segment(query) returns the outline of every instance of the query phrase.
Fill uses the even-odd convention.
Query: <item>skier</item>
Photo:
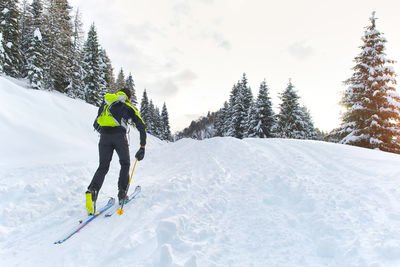
[[[86,193],[86,206],[88,214],[95,214],[96,209],[95,204],[97,199],[98,193],[102,186],[105,176],[108,172],[114,149],[118,155],[121,166],[118,183],[118,197],[120,205],[127,199],[127,190],[129,179],[130,158],[128,141],[126,135],[128,126],[128,122],[132,122],[136,127],[140,133],[140,147],[135,156],[139,161],[143,159],[145,154],[146,136],[146,125],[135,108],[130,104],[131,93],[128,88],[124,88],[115,94],[106,94],[103,102],[98,111],[98,115],[93,125],[96,130],[100,132],[99,151],[99,166],[90,184]]]

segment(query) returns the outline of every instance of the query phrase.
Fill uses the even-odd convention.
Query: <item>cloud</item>
[[[168,78],[164,80],[158,82],[158,90],[156,90],[156,93],[159,94],[163,95],[165,97],[170,97],[175,95],[179,92],[179,88],[175,82],[170,78]]]
[[[171,23],[172,26],[180,26],[184,23],[182,23],[182,18],[185,17],[190,16],[191,12],[191,8],[188,2],[180,2],[176,4],[172,7],[173,17],[173,19]]]
[[[314,55],[315,54],[315,50],[309,45],[305,44],[304,40],[300,42],[296,42],[290,45],[287,49],[287,50],[291,56],[295,57],[296,59],[303,60],[308,58]]]
[[[216,1],[212,0],[198,0],[198,1],[203,3],[206,4],[212,4]]]
[[[194,121],[200,118],[203,114],[199,113],[195,113],[197,114],[184,114],[183,116],[185,120],[190,121]],[[188,124],[187,127],[189,126]]]
[[[180,89],[176,83],[170,78],[163,78],[152,82],[148,82],[143,84],[143,88],[147,90],[149,98],[155,100],[153,99],[165,101],[166,99],[174,96],[178,93]]]
[[[218,32],[214,32],[211,36],[212,40],[217,44],[217,47],[227,50],[231,50],[232,46],[231,42],[226,39],[223,35],[222,33]]]
[[[175,80],[182,83],[189,83],[197,79],[198,77],[194,72],[188,69],[186,69],[182,71],[175,76]]]
[[[122,32],[127,36],[129,36],[135,40],[150,41],[152,40],[152,35],[156,34],[159,35],[165,36],[165,34],[160,30],[153,25],[147,22],[145,23],[140,24],[136,24],[128,23],[127,25],[123,25],[123,30],[120,32]]]
[[[135,45],[133,41],[125,38],[126,39],[120,38],[118,43],[112,40],[114,39],[110,39],[105,43],[107,48],[107,52],[111,59],[116,75],[121,67],[126,71],[128,70],[137,73],[145,72],[149,73],[154,72],[157,68],[157,63],[154,58],[145,53],[145,52],[136,45]],[[123,53],[119,52],[123,50]]]
[[[188,15],[188,13],[192,10],[187,2],[181,2],[179,3],[178,3],[173,6],[173,10],[176,16],[177,15]]]
[[[167,71],[172,71],[178,67],[179,65],[177,60],[173,59],[168,59],[166,63],[164,64],[163,69]]]
[[[218,44],[217,46],[226,50],[231,50],[232,46],[230,42],[226,40],[221,40]]]
[[[165,99],[166,98],[171,97],[178,94],[182,87],[186,86],[196,80],[199,77],[194,72],[188,69],[184,69],[186,70],[181,71],[177,74],[162,78],[156,81],[149,86],[150,91],[156,95],[161,96]]]

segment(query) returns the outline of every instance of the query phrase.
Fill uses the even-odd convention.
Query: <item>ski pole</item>
[[[137,157],[132,171],[132,172],[128,185],[126,190],[126,194],[124,195],[127,195],[129,188],[130,185],[133,177],[133,175],[137,161],[138,161]],[[117,213],[118,215],[122,215],[124,212],[123,208],[125,201],[123,201],[120,208],[118,210],[117,208]]]

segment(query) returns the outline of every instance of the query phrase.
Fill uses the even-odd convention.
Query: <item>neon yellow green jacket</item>
[[[146,138],[147,134],[146,125],[139,113],[131,104],[127,98],[126,94],[120,91],[115,94],[106,93],[103,104],[100,106],[96,120],[94,126],[101,134],[106,133],[120,133],[118,132],[126,133],[127,128],[129,123],[132,123],[138,130],[140,134],[140,145],[145,146],[146,142]]]

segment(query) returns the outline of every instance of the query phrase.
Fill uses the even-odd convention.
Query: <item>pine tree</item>
[[[272,109],[272,104],[271,99],[269,95],[269,90],[267,86],[265,79],[260,85],[259,93],[255,104],[251,113],[251,119],[249,132],[249,136],[254,137],[265,138],[269,138],[273,137],[273,127],[275,124],[275,117],[274,113]]]
[[[304,105],[302,108],[301,106],[302,116],[302,120],[304,127],[305,136],[304,139],[315,140],[317,137],[317,131],[314,126],[311,115],[307,108]]]
[[[82,49],[84,44],[84,36],[83,25],[81,17],[81,14],[78,7],[75,13],[73,24],[73,36],[72,34],[73,42],[73,49],[74,51],[78,51]]]
[[[0,21],[2,37],[2,54],[1,58],[2,64],[2,69],[5,74],[14,77],[20,77],[22,70],[21,68],[23,64],[21,51],[21,47],[20,40],[21,36],[19,22],[20,12],[18,8],[18,0],[1,0],[2,4],[0,6]]]
[[[400,97],[395,91],[394,84],[396,84],[395,73],[392,66],[387,65],[395,62],[386,58],[385,49],[386,40],[376,28],[376,22],[375,13],[374,11],[370,19],[371,25],[367,26],[362,41],[361,52],[355,59],[356,63],[352,77],[345,82],[349,86],[344,93],[341,103],[347,110],[343,115],[343,122],[338,132],[341,136],[341,143],[392,152],[400,153],[400,149],[399,140],[396,138],[400,133],[398,125],[400,116]]]
[[[32,39],[31,44],[26,54],[27,56],[27,63],[26,68],[27,72],[27,76],[33,89],[42,89],[43,85],[44,70],[43,69],[44,64],[43,60],[44,54],[44,47],[42,43],[42,36],[39,28],[36,28]]]
[[[33,0],[31,6],[29,10],[31,13],[31,15],[29,16],[31,20],[29,24],[30,28],[30,29],[28,32],[34,31],[35,28],[37,28],[43,31],[42,29],[44,22],[45,19],[44,14],[44,7],[42,1],[43,0]]]
[[[32,19],[30,7],[27,0],[23,0],[22,3],[22,7],[21,14],[19,20],[19,25],[21,34],[20,35],[20,46],[22,63],[21,70],[21,74],[22,78],[27,76],[26,65],[29,58],[26,54],[32,43],[32,39],[34,38],[33,34],[34,30],[31,24],[32,24]]]
[[[122,68],[121,68],[116,81],[114,90],[116,91],[116,92],[121,90],[126,87],[125,78],[124,72]]]
[[[101,65],[100,57],[99,46],[96,29],[94,24],[92,24],[88,33],[88,37],[85,43],[84,48],[84,66],[83,66],[85,73],[83,80],[85,85],[85,98],[86,102],[99,106],[101,104],[103,96],[101,91],[102,81],[101,70],[100,63]]]
[[[235,111],[234,109],[236,105],[239,100],[239,86],[238,84],[234,84],[234,86],[233,86],[230,94],[229,105],[227,112],[227,122],[226,120],[227,127],[226,136],[235,136],[235,126],[237,122]]]
[[[135,89],[135,84],[131,73],[129,73],[129,75],[125,82],[127,88],[130,90],[131,94],[131,102],[134,107],[136,107],[138,103],[137,104],[137,99]]]
[[[72,61],[71,59],[72,68],[71,66],[72,71],[70,79],[70,83],[67,90],[69,96],[74,98],[78,98],[84,100],[85,100],[85,85],[82,79],[85,73],[82,62],[84,57],[83,52],[83,34],[81,16],[78,8],[75,13],[73,24],[72,47]]]
[[[110,91],[108,89],[108,84],[107,80],[109,79],[108,74],[108,64],[109,60],[105,53],[105,50],[100,47],[99,48],[99,61],[100,73],[99,94],[103,96]]]
[[[4,50],[2,44],[3,36],[2,38],[2,33],[0,30],[0,73],[4,72],[3,71],[3,67],[4,59],[3,60]]]
[[[162,109],[161,116],[161,122],[162,128],[161,139],[164,140],[172,141],[171,133],[170,128],[169,121],[169,117],[166,105],[164,102]]]
[[[162,133],[161,124],[161,117],[160,112],[158,107],[154,105],[152,100],[150,99],[148,107],[148,114],[146,117],[147,121],[145,121],[147,126],[148,132],[150,134],[151,134],[156,137],[161,138],[161,131]]]
[[[43,38],[41,30],[43,23],[44,18],[43,15],[43,5],[41,0],[34,0],[31,5],[29,10],[30,14],[29,28],[28,33],[28,40],[30,40],[30,43],[26,52],[26,62],[25,71],[32,87],[36,89],[43,89],[44,69],[45,65],[44,61],[45,53],[45,47],[43,42]]]
[[[150,98],[148,109],[149,109],[147,117],[147,121],[146,122],[148,133],[154,135],[154,136],[156,135],[155,130],[155,107],[151,99]]]
[[[277,136],[283,138],[306,139],[308,135],[307,134],[307,122],[304,121],[305,115],[298,101],[300,97],[297,94],[291,81],[289,81],[289,84],[280,97],[282,101],[280,105],[280,110],[277,116],[277,121],[276,132]]]
[[[153,113],[153,134],[157,137],[161,139],[162,139],[162,127],[161,116],[159,108],[156,106],[154,106]]]
[[[248,137],[249,135],[248,131],[250,128],[250,124],[252,107],[254,106],[254,102],[253,95],[251,89],[248,85],[247,78],[245,74],[244,72],[241,84],[243,86],[241,86],[243,109],[242,113],[244,118],[241,123],[241,128],[243,129],[244,133],[243,137]]]
[[[256,107],[256,103],[252,103],[254,104],[250,107],[250,109],[248,117],[249,127],[246,132],[247,133],[247,137],[256,137],[257,131],[255,131],[259,128],[257,128],[258,124],[255,124],[257,120],[256,118],[257,116]]]
[[[253,99],[252,96],[251,89],[248,87],[246,74],[244,73],[241,81],[239,81],[237,85],[232,89],[231,98],[230,105],[231,103],[231,125],[229,131],[229,135],[241,139],[247,136],[247,131],[249,128],[249,114]]]
[[[230,115],[229,110],[229,106],[228,102],[225,101],[224,106],[222,109],[221,120],[222,118],[221,128],[222,126],[221,130],[222,136],[226,136],[228,135],[229,127]]]
[[[48,89],[53,89],[66,94],[70,84],[70,80],[73,72],[72,65],[72,45],[73,27],[70,12],[72,8],[69,5],[67,0],[49,0],[43,32],[46,47],[48,48],[46,61],[46,75],[45,79]]]
[[[229,106],[228,102],[225,101],[223,108],[220,109],[216,118],[215,125],[216,132],[215,135],[218,136],[225,136],[228,134],[229,122]]]
[[[3,32],[5,25],[6,22],[5,22],[3,13],[5,9],[6,5],[5,1],[0,1],[0,73],[2,73],[3,72],[4,58],[3,38]]]
[[[101,54],[103,58],[102,57],[102,61],[105,65],[106,66],[105,70],[103,70],[105,73],[105,77],[106,87],[108,92],[113,92],[114,85],[115,83],[114,72],[111,61],[108,56],[105,49],[102,49],[102,53]]]
[[[146,124],[147,127],[149,132],[149,122],[150,112],[149,101],[146,90],[145,88],[143,94],[141,101],[140,112],[141,119],[142,118]]]

